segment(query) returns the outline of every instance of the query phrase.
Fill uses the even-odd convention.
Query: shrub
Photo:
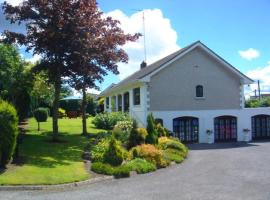
[[[46,122],[48,117],[48,109],[46,108],[37,108],[34,112],[34,116],[36,120],[38,123],[38,131],[40,131],[40,122]]]
[[[114,173],[114,169],[111,165],[100,162],[94,162],[96,163],[92,163],[91,168],[91,170],[95,172],[95,173],[109,175],[113,175]]]
[[[109,138],[109,140],[112,136],[112,133],[109,131],[106,131],[98,133],[92,137],[95,137],[96,140],[101,141],[103,139]]]
[[[18,118],[17,113],[14,107],[8,103],[4,101],[0,100],[0,167],[5,167],[7,163],[11,160],[16,144],[16,140],[18,133]]]
[[[95,116],[95,117],[92,122],[97,128],[102,129],[112,130],[117,123],[117,122],[122,121],[131,121],[130,117],[127,114],[119,112],[114,112],[112,113],[101,113]]]
[[[109,175],[114,175],[116,179],[117,178],[129,177],[130,175],[130,168],[125,165],[120,166],[116,167],[111,166],[111,165],[99,162],[98,162],[91,164],[91,170],[95,172],[95,173]]]
[[[141,158],[146,160],[156,165],[157,168],[162,168],[167,166],[170,164],[163,159],[162,151],[158,149],[154,146],[149,144],[142,144],[142,145],[135,147],[131,149],[131,153],[134,159],[135,158]]]
[[[115,128],[118,128],[125,132],[128,132],[126,133],[130,132],[133,127],[133,122],[130,120],[126,121],[118,121],[115,126]]]
[[[181,163],[184,159],[183,155],[178,150],[172,149],[167,149],[163,151],[163,153],[164,159],[165,159],[170,162],[171,161],[173,161],[177,163]]]
[[[58,111],[58,117],[61,118],[68,116],[67,115],[65,110],[61,108],[59,108]]]
[[[135,124],[134,127],[131,131],[129,139],[129,148],[131,148],[141,144],[144,144],[145,142],[145,140],[148,134],[147,130],[144,128],[137,128]]]
[[[176,138],[160,137],[158,140],[159,147],[164,150],[169,149],[174,149],[179,151],[179,155],[180,154],[185,157],[186,157],[188,152],[188,148]]]
[[[127,166],[130,170],[131,171],[136,171],[138,174],[142,174],[154,171],[156,170],[156,166],[152,163],[140,158],[136,158],[132,160],[126,164]]]
[[[122,166],[116,167],[114,169],[113,174],[115,178],[119,178],[130,177],[130,171],[129,167],[125,165],[120,165]]]
[[[105,138],[103,139],[96,145],[91,148],[91,161],[94,162],[104,162],[104,153],[105,155],[106,151],[108,151],[110,139],[109,138]]]
[[[146,138],[146,143],[151,144],[157,144],[158,135],[156,130],[155,127],[154,118],[152,114],[149,114],[147,117],[147,130],[148,134]]]
[[[115,138],[113,137],[112,137],[109,144],[108,150],[105,152],[104,157],[104,162],[112,165],[113,166],[117,166],[122,164],[124,158],[123,151],[120,145],[118,144],[117,143]]]
[[[48,112],[47,108],[37,108],[34,112],[34,116],[37,122],[46,122],[48,117]]]
[[[117,140],[119,140],[123,143],[127,143],[128,139],[130,135],[130,131],[131,131],[133,125],[132,121],[118,121],[116,125],[115,125],[113,130],[113,134]]]
[[[159,122],[156,126],[156,130],[158,134],[158,137],[167,136],[168,134],[167,129],[166,131],[166,127],[165,129]]]

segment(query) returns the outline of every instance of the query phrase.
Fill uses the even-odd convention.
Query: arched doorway
[[[195,117],[180,117],[173,119],[173,131],[175,134],[175,136],[179,138],[182,142],[191,143],[197,143],[199,140],[199,119]]]
[[[252,117],[252,139],[256,140],[257,139],[270,139],[270,115],[256,115]]]
[[[220,142],[233,141],[237,141],[237,118],[233,116],[219,116],[214,119],[214,126],[215,142]]]

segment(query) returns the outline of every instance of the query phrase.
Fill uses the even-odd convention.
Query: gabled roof
[[[137,71],[123,80],[121,81],[117,84],[113,84],[111,85],[107,88],[100,94],[101,96],[111,91],[126,85],[128,85],[138,81],[148,76],[150,76],[157,72],[164,67],[165,67],[172,62],[173,62],[188,52],[192,50],[196,47],[199,46],[206,50],[207,52],[221,62],[233,72],[235,73],[244,80],[245,80],[244,83],[249,84],[253,82],[255,82],[254,81],[242,73],[237,69],[230,64],[205,45],[199,41],[197,41],[193,43],[169,55],[155,62],[148,66]]]

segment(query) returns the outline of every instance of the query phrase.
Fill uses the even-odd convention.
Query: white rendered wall
[[[117,97],[120,93],[122,96],[122,109],[123,111],[124,103],[123,97],[124,93],[129,92],[129,112],[130,116],[137,120],[139,126],[144,127],[146,126],[146,120],[148,112],[147,111],[147,88],[146,84],[142,83],[139,84],[141,85],[136,85],[132,87],[125,89],[117,91],[113,93],[108,96],[110,101],[109,102],[109,108],[106,108],[106,95],[104,102],[104,111],[107,112],[112,112],[112,107],[111,103],[112,101],[112,97],[115,96]],[[133,100],[133,89],[139,87],[140,87],[140,105],[134,105]],[[116,104],[118,104],[117,100],[116,99]],[[118,108],[119,107],[116,107],[116,111]]]
[[[219,116],[228,115],[237,117],[237,141],[244,141],[244,134],[243,129],[247,129],[251,130],[251,117],[255,115],[263,114],[270,115],[270,108],[244,108],[246,109],[232,110],[211,110],[189,111],[151,111],[155,118],[161,118],[165,127],[173,132],[173,119],[178,117],[189,116],[195,117],[199,118],[199,143],[208,143],[208,136],[205,131],[209,129],[214,131],[214,118]],[[250,130],[249,135],[249,139],[252,140],[252,133]],[[212,134],[212,142],[214,142],[214,134]]]

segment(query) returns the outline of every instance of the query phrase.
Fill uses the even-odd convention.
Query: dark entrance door
[[[128,92],[124,94],[124,112],[129,112],[129,105],[130,107],[129,102],[129,92]]]
[[[214,129],[215,135],[215,142],[220,142],[233,141],[237,141],[237,118],[232,116],[219,116],[221,117],[217,117],[214,119],[214,123],[215,131]]]
[[[192,117],[181,117],[173,119],[173,131],[175,134],[175,136],[179,138],[182,142],[189,143],[197,143],[199,138],[199,122],[198,118]]]
[[[252,117],[252,137],[254,140],[258,139],[270,139],[270,115],[257,115]]]

